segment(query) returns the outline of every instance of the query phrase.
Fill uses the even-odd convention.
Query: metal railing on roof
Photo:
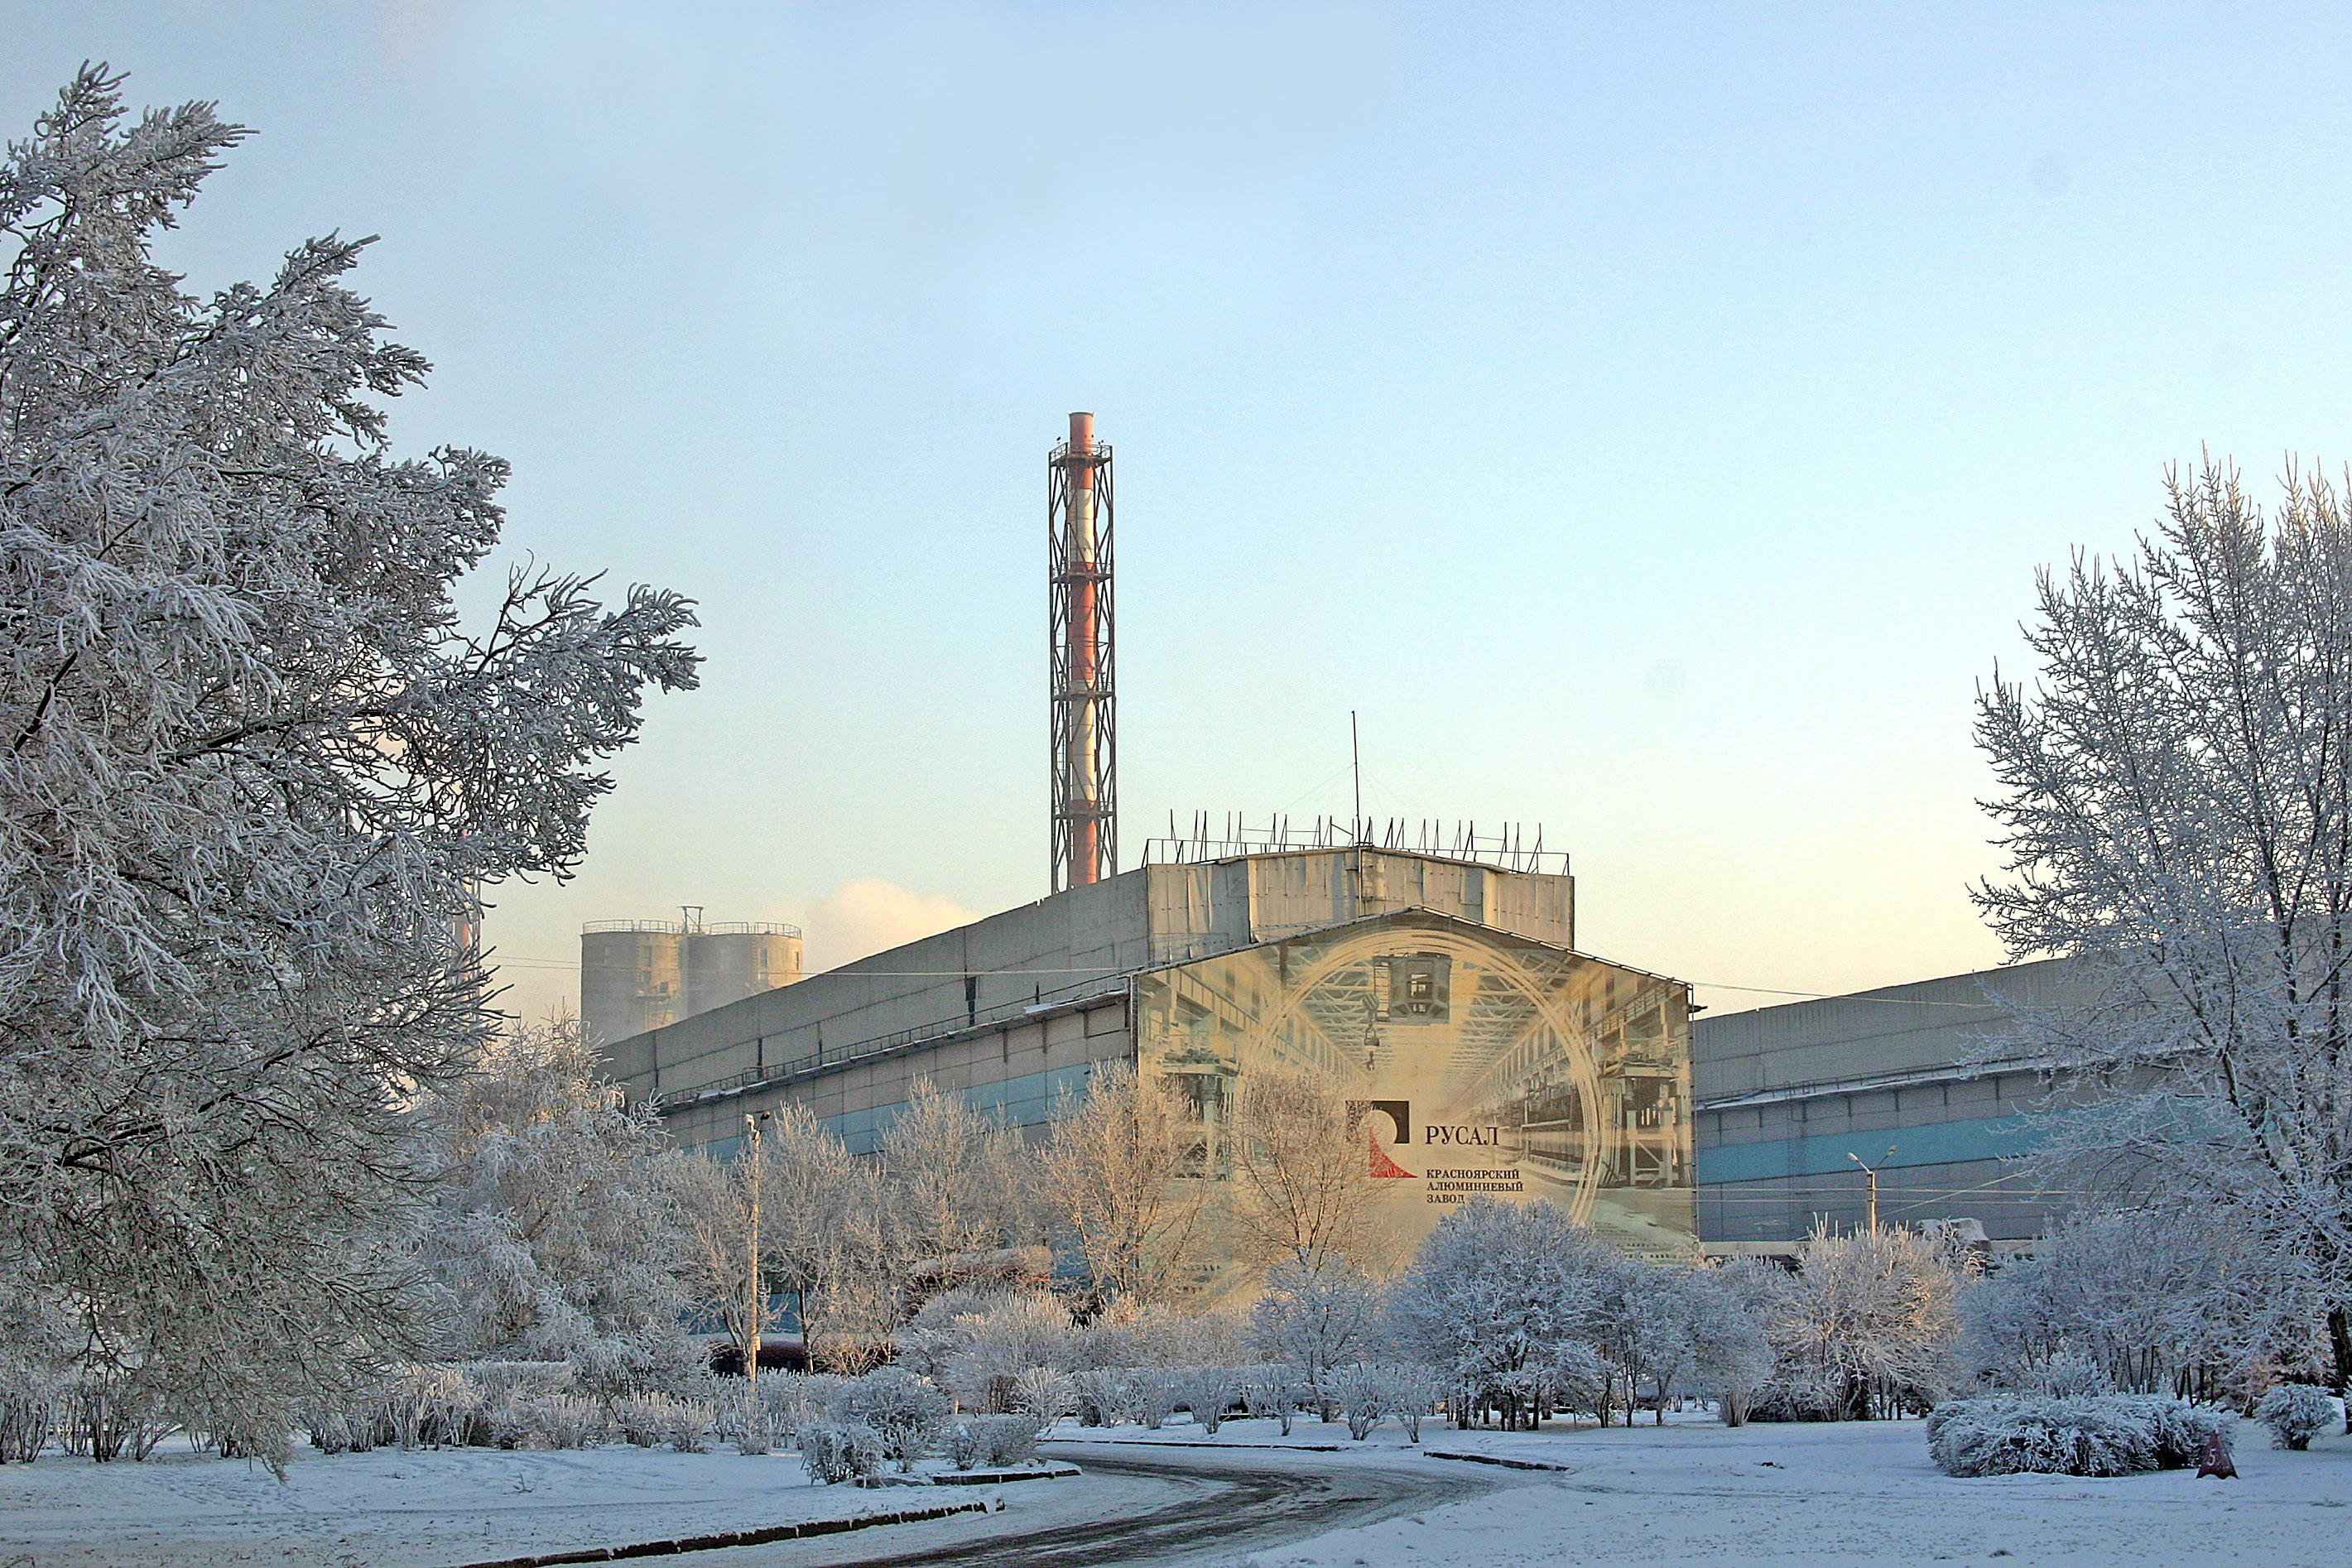
[[[780,935],[798,938],[805,935],[801,927],[786,922],[770,921],[750,921],[699,923],[644,920],[587,921],[583,927],[583,934],[626,932],[690,935]]]

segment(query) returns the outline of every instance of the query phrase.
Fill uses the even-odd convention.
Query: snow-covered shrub
[[[956,1312],[934,1331],[939,1342],[925,1352],[939,1363],[935,1378],[968,1408],[994,1414],[1017,1408],[1022,1377],[1034,1370],[1066,1366],[1070,1363],[1071,1326],[1068,1307],[1046,1292],[978,1296],[966,1310]],[[906,1336],[901,1337],[901,1363],[908,1363]],[[919,1323],[934,1309],[928,1303]]]
[[[597,1337],[571,1346],[566,1359],[575,1371],[571,1385],[581,1394],[605,1399],[654,1392],[679,1397],[712,1397],[716,1393],[706,1345],[676,1331],[648,1331]]]
[[[2273,1447],[2294,1450],[2306,1450],[2311,1439],[2344,1420],[2344,1404],[2322,1387],[2307,1384],[2287,1384],[2270,1390],[2256,1407],[2253,1415],[2271,1428]]]
[[[711,1406],[699,1401],[678,1399],[669,1401],[669,1413],[663,1430],[664,1438],[674,1451],[684,1453],[702,1453],[708,1451],[711,1434],[716,1425],[716,1414]]]
[[[1034,1423],[1021,1415],[985,1415],[973,1418],[971,1426],[979,1446],[979,1462],[991,1469],[1028,1463],[1035,1458],[1038,1435]]]
[[[1128,1374],[1119,1368],[1091,1368],[1075,1373],[1072,1380],[1076,1396],[1076,1412],[1082,1425],[1089,1426],[1114,1426],[1126,1419],[1130,1407],[1130,1395]]]
[[[380,1395],[392,1445],[406,1449],[435,1446],[465,1444],[472,1435],[470,1429],[478,1407],[478,1395],[460,1369],[444,1365],[411,1365],[397,1369],[387,1380]]]
[[[734,1443],[739,1453],[746,1456],[769,1454],[776,1444],[780,1421],[756,1388],[746,1388],[721,1411],[720,1435]]]
[[[1305,1398],[1303,1372],[1277,1363],[1247,1368],[1243,1377],[1243,1396],[1250,1415],[1262,1418],[1270,1416],[1278,1419],[1282,1435],[1290,1436],[1295,1417]]]
[[[1011,1412],[1031,1418],[1041,1435],[1051,1430],[1055,1423],[1076,1408],[1077,1396],[1071,1376],[1046,1366],[1036,1366],[1024,1370],[1013,1382]]]
[[[2216,1436],[2228,1453],[2231,1419],[2222,1413],[2157,1396],[2108,1395],[2069,1398],[2011,1396],[1946,1402],[1928,1414],[1927,1427],[1930,1458],[1945,1472],[1958,1478],[2028,1472],[2110,1477],[2195,1464]]]
[[[2115,1392],[2113,1383],[2103,1367],[2088,1357],[2073,1352],[2060,1352],[2032,1366],[2018,1369],[2010,1384],[2021,1394],[2062,1398],[2098,1396]]]
[[[28,1379],[12,1379],[0,1386],[0,1463],[31,1461],[48,1442],[54,1419],[56,1394],[54,1387]]]
[[[501,1409],[494,1423],[496,1445],[503,1448],[565,1450],[585,1447],[604,1441],[611,1426],[604,1408],[596,1402],[572,1394],[521,1393],[512,1397]]]
[[[609,1407],[613,1423],[622,1439],[637,1447],[655,1447],[666,1440],[671,1416],[671,1400],[660,1394],[639,1394],[611,1400]]]
[[[1127,1375],[1130,1411],[1140,1424],[1151,1430],[1161,1429],[1179,1402],[1177,1375],[1166,1367],[1150,1366],[1129,1369]]]
[[[143,1460],[179,1425],[166,1414],[155,1391],[134,1377],[106,1369],[86,1368],[66,1392],[63,1444],[68,1453],[89,1458],[95,1462],[112,1462],[127,1452],[135,1460]]]
[[[968,1471],[973,1468],[982,1453],[982,1442],[971,1419],[951,1421],[944,1430],[941,1441],[943,1452],[958,1471]]]
[[[1177,1397],[1192,1412],[1195,1424],[1210,1435],[1217,1434],[1229,1407],[1241,1397],[1242,1375],[1233,1368],[1220,1366],[1185,1368],[1173,1374]]]
[[[798,1434],[798,1447],[811,1479],[822,1484],[835,1484],[878,1473],[885,1457],[882,1436],[868,1426],[854,1423],[836,1423],[827,1420],[805,1425]]]
[[[1328,1390],[1342,1410],[1350,1438],[1363,1442],[1386,1413],[1389,1390],[1385,1381],[1375,1368],[1359,1363],[1337,1370],[1328,1380]]]
[[[1384,1365],[1376,1370],[1381,1387],[1381,1397],[1385,1409],[1399,1421],[1410,1443],[1419,1444],[1422,1420],[1440,1401],[1444,1391],[1441,1382],[1430,1370],[1414,1363]]]
[[[1328,1420],[1333,1397],[1328,1383],[1337,1369],[1366,1356],[1379,1331],[1379,1295],[1368,1276],[1336,1258],[1317,1269],[1298,1261],[1283,1262],[1269,1272],[1265,1289],[1252,1308],[1248,1333],[1251,1346],[1260,1357],[1298,1367]]]
[[[860,1426],[878,1435],[885,1456],[897,1461],[902,1470],[910,1468],[913,1460],[932,1449],[950,1410],[950,1400],[929,1383],[898,1366],[882,1366],[845,1384],[835,1402],[835,1412],[844,1426]]]
[[[1538,1370],[1551,1405],[1559,1410],[1605,1415],[1612,1401],[1614,1370],[1609,1361],[1590,1344],[1573,1340],[1557,1345],[1548,1359]]]

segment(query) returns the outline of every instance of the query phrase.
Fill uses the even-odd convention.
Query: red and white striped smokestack
[[[1092,413],[1073,411],[1066,443],[1049,458],[1049,535],[1051,575],[1053,761],[1053,884],[1055,889],[1099,881],[1116,872],[1115,764],[1111,566],[1110,452],[1095,440]]]

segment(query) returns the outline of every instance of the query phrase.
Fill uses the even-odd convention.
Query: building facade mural
[[[1690,1150],[1688,994],[1685,984],[1477,926],[1417,914],[1375,920],[1136,975],[1133,988],[1139,1068],[1180,1088],[1203,1127],[1204,1171],[1215,1174],[1218,1134],[1244,1076],[1269,1069],[1321,1078],[1360,1107],[1381,1235],[1367,1238],[1367,1262],[1405,1259],[1451,1207],[1479,1192],[1514,1202],[1547,1197],[1632,1250],[1660,1260],[1688,1261],[1696,1249]],[[1236,1259],[1202,1285],[1214,1297],[1243,1288],[1249,1271]]]

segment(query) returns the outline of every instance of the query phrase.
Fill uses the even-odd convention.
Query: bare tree
[[[2029,642],[2042,667],[2033,686],[1998,678],[1981,699],[1978,733],[2002,786],[1989,808],[2002,827],[2010,875],[1978,889],[1979,907],[2013,952],[2075,955],[2104,985],[2096,1003],[2038,1020],[2040,1042],[2072,1072],[2110,1092],[2104,1107],[2055,1123],[2052,1157],[2147,1196],[2225,1207],[2277,1251],[2281,1272],[2315,1278],[2339,1390],[2352,1374],[2352,525],[2337,489],[2289,468],[2274,520],[2246,496],[2235,468],[2208,460],[2193,478],[2168,474],[2168,513],[2132,563],[2078,559],[2063,576],[2044,573]]]
[[[1388,1261],[1362,1257],[1371,1232],[1365,1221],[1378,1195],[1369,1173],[1369,1146],[1360,1114],[1336,1085],[1320,1079],[1273,1069],[1242,1075],[1226,1143],[1234,1194],[1230,1219],[1242,1240],[1267,1262],[1289,1258],[1313,1272],[1342,1256],[1356,1255],[1368,1266]]]
[[[1205,1207],[1204,1183],[1191,1172],[1190,1156],[1198,1136],[1181,1098],[1158,1079],[1142,1076],[1132,1064],[1118,1063],[1097,1071],[1083,1097],[1066,1094],[1054,1106],[1051,1135],[1036,1155],[1041,1195],[1051,1216],[1075,1237],[1098,1296],[1157,1301],[1171,1298],[1198,1256]]]

